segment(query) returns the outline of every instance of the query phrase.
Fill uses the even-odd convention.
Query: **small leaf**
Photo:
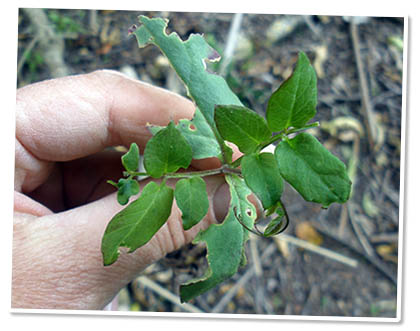
[[[137,181],[129,178],[130,179],[121,178],[118,182],[117,186],[118,188],[117,198],[118,202],[122,205],[124,205],[128,203],[130,197],[139,193],[139,185]]]
[[[119,247],[128,247],[130,253],[147,243],[166,221],[171,213],[171,208],[173,201],[173,189],[169,188],[164,182],[159,185],[154,182],[149,182],[144,188],[139,198],[131,203],[124,209],[115,215],[106,228],[102,241],[102,252],[104,265],[109,265],[115,262],[119,255]]]
[[[149,140],[146,146],[144,154],[144,165],[147,172],[151,177],[158,178],[167,173],[174,172],[181,168],[186,168],[190,165],[192,158],[192,151],[190,146],[186,140],[176,128],[172,120],[167,127],[161,130]]]
[[[270,221],[265,230],[263,235],[266,237],[270,237],[278,234],[284,227],[284,217],[286,214],[283,208],[280,203],[276,205],[276,209],[277,217],[276,217]]]
[[[316,138],[307,133],[302,133],[290,140],[280,142],[276,148],[275,154],[282,177],[287,181],[302,195],[305,200],[320,203],[323,207],[327,207],[334,202],[344,203],[348,200],[351,186],[351,182],[347,174],[345,165],[335,156],[328,151]]]
[[[215,109],[215,120],[217,128],[224,139],[233,143],[238,146],[239,150],[245,154],[254,152],[257,146],[271,137],[271,133],[264,118],[253,111],[245,107],[234,105],[218,105]]]
[[[178,181],[175,187],[175,198],[178,206],[182,213],[183,226],[184,230],[188,230],[199,222],[207,213],[209,205],[205,181],[200,177],[193,177],[186,179],[182,179]]]
[[[274,132],[283,130],[290,127],[299,128],[303,127],[316,113],[317,95],[317,80],[315,71],[310,64],[310,61],[304,53],[300,52],[297,64],[292,75],[273,93],[269,100],[267,108],[267,119],[269,128]]]
[[[270,222],[266,228],[263,235],[266,237],[270,237],[275,235],[283,228],[283,224],[284,222],[283,217],[277,217],[270,221]]]
[[[113,186],[118,189],[118,184],[115,182],[111,180],[107,180],[107,183]]]
[[[249,188],[253,191],[263,204],[264,209],[268,209],[277,204],[281,197],[283,190],[283,180],[280,174],[277,163],[273,154],[269,153],[263,153],[259,154],[252,154],[244,156],[241,162],[242,173],[244,177],[245,181]]]
[[[127,153],[125,154],[121,157],[123,166],[128,171],[134,172],[137,171],[139,164],[139,149],[136,143],[132,143]]]

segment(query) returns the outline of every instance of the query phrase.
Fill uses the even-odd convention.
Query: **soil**
[[[315,118],[322,126],[312,132],[336,155],[349,166],[353,183],[352,197],[346,205],[333,204],[327,211],[305,201],[290,187],[285,188],[284,199],[292,222],[285,234],[338,254],[339,260],[296,245],[284,239],[271,239],[253,237],[247,245],[248,264],[229,280],[190,302],[201,311],[240,314],[259,314],[370,317],[395,317],[397,310],[397,290],[399,207],[402,82],[402,47],[404,24],[403,18],[372,17],[357,25],[361,56],[367,81],[369,98],[377,130],[376,146],[370,146],[367,134],[366,116],[363,110],[361,83],[357,67],[350,22],[343,17],[266,15],[244,14],[235,54],[225,76],[229,84],[245,105],[263,115],[270,94],[290,75],[299,51],[304,51],[316,68],[318,76],[318,112]],[[216,50],[223,53],[233,18],[233,14],[65,10],[45,10],[56,34],[64,38],[64,61],[71,74],[87,73],[98,69],[133,70],[139,79],[182,93],[186,93],[155,46],[138,49],[136,41],[126,33],[139,14],[170,19],[168,31],[177,31],[184,41],[192,33],[202,33]],[[205,271],[205,247],[190,245],[169,255],[143,272],[149,279],[177,295],[180,284]],[[33,22],[21,10],[19,17],[18,62],[24,58],[18,74],[17,87],[53,77],[40,48],[30,45],[36,34]],[[166,312],[186,311],[144,284],[139,277],[120,293],[119,309]],[[345,264],[343,257],[351,258],[358,266]],[[221,66],[209,65],[210,70],[218,71]],[[234,294],[229,300],[221,298]]]

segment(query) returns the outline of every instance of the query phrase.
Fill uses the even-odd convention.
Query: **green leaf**
[[[231,90],[224,79],[220,76],[210,73],[206,69],[206,61],[216,61],[220,58],[216,51],[209,46],[200,34],[191,34],[187,41],[182,41],[176,33],[166,34],[167,21],[159,18],[155,18],[151,19],[141,15],[139,18],[141,25],[134,33],[137,39],[139,47],[144,47],[151,43],[157,45],[162,52],[168,59],[174,69],[187,88],[188,95],[193,99],[198,108],[196,112],[200,112],[204,120],[203,126],[207,126],[207,133],[211,133],[212,138],[211,141],[213,145],[223,145],[223,154],[226,154],[230,148],[222,144],[222,142],[214,124],[214,107],[218,104],[229,104],[242,105],[239,99]],[[223,159],[220,148],[212,149],[213,155]]]
[[[123,166],[128,171],[134,172],[137,171],[139,164],[139,149],[136,143],[132,143],[127,153],[126,153],[121,157]]]
[[[117,188],[118,186],[117,201],[122,205],[124,205],[128,203],[130,197],[139,193],[139,185],[137,181],[130,178],[126,179],[127,178],[122,178],[118,181]]]
[[[131,203],[124,209],[115,215],[106,228],[102,241],[102,250],[104,265],[109,265],[115,262],[119,255],[119,247],[128,247],[130,253],[147,243],[166,221],[171,213],[171,208],[173,201],[173,189],[169,188],[164,182],[159,185],[154,182],[149,182],[144,188],[139,198]]]
[[[275,235],[279,233],[280,229],[281,231],[284,226],[283,224],[284,222],[284,216],[286,215],[284,210],[280,203],[279,203],[276,208],[276,212],[278,216],[271,220],[264,231],[264,236],[266,237],[270,237]]]
[[[277,217],[270,221],[270,222],[263,233],[264,237],[270,237],[276,235],[282,229],[283,225],[283,217]]]
[[[200,177],[193,177],[186,179],[182,179],[177,182],[175,188],[175,198],[178,206],[182,213],[183,226],[184,230],[188,230],[199,222],[207,213],[209,205],[205,181]]]
[[[192,151],[190,146],[187,141],[176,128],[172,120],[167,127],[161,130],[149,140],[146,146],[144,154],[144,165],[147,172],[151,177],[158,178],[167,173],[175,172],[180,168],[186,168],[190,165],[192,158]]]
[[[335,156],[328,151],[316,138],[307,133],[301,133],[292,139],[280,142],[276,148],[275,154],[282,177],[287,181],[302,195],[305,200],[320,203],[323,207],[327,207],[334,202],[344,203],[348,200],[351,186],[351,182],[347,174],[345,165]]]
[[[231,205],[236,213],[236,217],[239,217],[241,222],[248,228],[252,228],[257,215],[255,206],[252,204],[248,198],[252,195],[252,192],[246,184],[244,180],[239,177],[235,175],[225,176],[230,188],[231,198]],[[249,231],[243,228],[243,237],[244,243],[248,240],[249,236]]]
[[[241,214],[242,220],[247,226],[251,227],[256,217],[256,211],[254,205],[248,201],[247,197],[252,193],[243,181],[235,175],[226,175],[226,179],[230,187],[231,201],[228,214],[222,224],[213,224],[206,230],[199,232],[193,243],[204,241],[207,246],[207,258],[209,266],[203,277],[192,280],[186,284],[183,284],[180,289],[181,302],[185,302],[207,291],[236,273],[238,268],[245,263],[243,247],[246,240],[248,232],[238,221],[234,213]]]
[[[181,119],[176,126],[176,127],[186,139],[192,148],[192,159],[200,159],[213,157],[219,155],[221,152],[220,146],[215,142],[213,132],[200,111],[196,111],[192,120]],[[162,126],[149,126],[150,131],[154,135],[165,127]]]
[[[271,133],[264,118],[253,111],[245,107],[234,105],[218,105],[215,109],[215,119],[217,128],[223,138],[237,145],[240,151],[246,154],[254,152],[257,146],[271,137]]]
[[[263,153],[259,154],[252,154],[244,156],[241,162],[242,173],[244,177],[245,181],[249,188],[253,191],[263,204],[264,209],[268,209],[274,205],[280,200],[283,190],[283,180],[280,174],[276,160],[273,154],[269,153]]]
[[[283,130],[290,127],[299,128],[303,127],[316,113],[317,95],[317,80],[315,71],[310,64],[309,60],[303,52],[300,52],[297,64],[292,75],[273,93],[269,100],[266,114],[269,128],[274,132]]]

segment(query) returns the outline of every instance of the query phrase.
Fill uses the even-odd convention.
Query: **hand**
[[[101,239],[108,222],[122,207],[116,202],[115,189],[106,183],[107,179],[117,180],[122,174],[120,153],[106,147],[121,145],[129,146],[131,142],[136,142],[142,151],[151,136],[146,124],[167,125],[169,121],[193,117],[194,107],[191,102],[171,92],[136,81],[112,71],[98,71],[90,74],[68,77],[46,81],[22,88],[17,91],[16,128],[14,218],[12,296],[12,308],[102,309],[129,282],[148,265],[191,241],[200,230],[223,218],[228,208],[229,194],[222,176],[206,177],[210,206],[209,211],[203,221],[188,231],[182,229],[181,215],[175,203],[167,223],[163,226],[150,242],[131,254],[122,254],[116,263],[108,267],[103,267],[101,251]],[[220,165],[217,159],[207,159],[194,162],[196,169],[209,169]]]

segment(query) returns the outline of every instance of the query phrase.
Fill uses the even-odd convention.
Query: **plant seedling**
[[[344,203],[349,199],[351,184],[344,164],[324,147],[315,137],[304,131],[319,124],[308,122],[316,115],[317,93],[317,78],[308,58],[303,52],[299,53],[296,66],[292,74],[270,97],[266,111],[266,118],[245,107],[220,76],[210,73],[206,69],[206,62],[220,59],[219,55],[209,46],[201,35],[193,34],[183,42],[176,33],[166,34],[167,23],[164,19],[139,16],[140,26],[131,26],[130,31],[137,39],[140,48],[154,43],[161,50],[187,88],[188,94],[197,107],[193,120],[182,120],[177,124],[171,121],[166,127],[150,127],[154,136],[148,141],[144,153],[144,164],[146,172],[138,172],[139,156],[138,146],[134,143],[122,158],[122,163],[125,169],[124,176],[116,183],[108,181],[118,189],[117,198],[120,204],[126,205],[131,197],[139,193],[139,186],[134,177],[140,175],[160,179],[160,184],[153,181],[146,185],[138,198],[131,202],[110,221],[103,236],[102,249],[104,265],[110,265],[118,259],[120,247],[126,247],[132,252],[147,243],[166,222],[170,214],[174,198],[182,214],[183,229],[187,230],[199,223],[207,213],[209,207],[204,176],[223,174],[229,186],[231,198],[228,214],[221,224],[214,224],[197,235],[192,243],[205,242],[207,247],[208,269],[204,276],[180,286],[180,302],[185,302],[207,291],[236,273],[239,267],[246,263],[244,246],[251,231],[266,238],[283,232],[289,222],[289,217],[281,199],[284,185],[283,181],[287,181],[305,200],[321,204],[325,209],[334,202]],[[188,169],[192,159],[200,159],[218,157],[223,165],[219,168],[205,171],[187,172],[176,172],[180,169]],[[247,199],[252,193],[261,201],[265,216],[272,218],[263,232],[257,228],[257,208]],[[232,150],[225,141],[235,144],[243,154],[239,159],[232,161]],[[168,178],[179,178],[174,189],[165,184]],[[269,144],[276,144],[275,153],[261,152]]]

